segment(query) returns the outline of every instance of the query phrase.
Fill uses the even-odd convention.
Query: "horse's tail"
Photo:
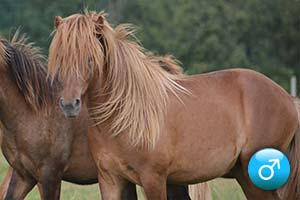
[[[287,154],[289,158],[291,167],[291,171],[289,179],[286,186],[285,187],[283,194],[284,194],[283,199],[286,200],[300,200],[300,101],[297,97],[294,101],[296,107],[298,119],[298,127],[296,131],[293,139],[291,143],[290,144]]]
[[[189,194],[192,200],[210,200],[212,199],[211,195],[211,191],[208,183],[206,182],[202,183],[201,183],[193,185],[189,185]]]

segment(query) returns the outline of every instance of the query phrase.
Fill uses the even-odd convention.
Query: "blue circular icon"
[[[271,148],[267,148],[260,150],[253,155],[250,160],[248,167],[248,173],[251,180],[256,186],[262,189],[267,190],[272,190],[277,189],[283,186],[287,181],[290,174],[290,164],[288,159],[283,153],[278,150]]]

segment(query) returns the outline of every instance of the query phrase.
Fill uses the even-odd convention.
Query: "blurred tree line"
[[[51,40],[50,34],[53,30],[53,21],[55,15],[66,16],[79,12],[86,6],[91,10],[104,10],[109,13],[109,21],[114,24],[123,23],[131,23],[138,27],[137,37],[146,48],[158,54],[172,54],[180,60],[188,73],[192,74],[211,71],[219,69],[238,67],[254,69],[263,73],[270,77],[285,88],[289,89],[289,77],[294,74],[298,77],[298,86],[300,81],[300,0],[213,0],[94,0],[53,0],[49,1],[37,0],[0,0],[0,34],[7,36],[13,27],[22,26],[22,32],[26,32],[41,48],[47,49]]]

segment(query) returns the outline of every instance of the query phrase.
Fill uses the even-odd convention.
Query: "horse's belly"
[[[172,164],[169,171],[169,181],[176,183],[194,183],[206,181],[218,177],[222,176],[230,171],[236,163],[242,149],[244,143],[245,135],[238,125],[229,122],[229,120],[225,129],[220,125],[213,128],[207,128],[212,131],[208,132],[196,131],[196,130],[185,133],[180,142],[175,146],[176,152],[173,157]]]
[[[63,175],[63,179],[70,182],[74,183],[83,184],[89,184],[98,182],[97,180],[98,172],[97,167],[95,163],[89,150],[88,145],[87,137],[85,132],[80,132],[80,135],[76,135],[75,139],[74,137],[75,142],[73,143],[71,156],[68,162],[67,168]]]
[[[169,182],[178,183],[195,183],[202,182],[213,179],[213,178],[220,177],[229,172],[235,164],[238,157],[240,151],[233,145],[231,146],[220,146],[219,148],[210,150],[203,153],[203,151],[197,155],[187,156],[188,157],[177,162],[177,168],[169,174],[168,179]]]
[[[96,166],[93,161],[87,160],[83,161],[85,162],[78,163],[80,162],[71,163],[68,168],[66,172],[64,172],[63,176],[63,180],[73,183],[82,184],[91,184],[99,182],[97,177],[98,173]]]
[[[208,94],[205,98],[187,98],[183,100],[187,102],[181,110],[180,104],[175,103],[170,106],[166,130],[170,130],[167,135],[172,139],[173,149],[174,153],[172,163],[169,172],[169,181],[173,182],[194,183],[201,181],[205,181],[213,178],[222,176],[230,171],[235,164],[243,146],[245,141],[245,132],[242,111],[238,98],[228,97],[212,98]],[[227,94],[227,96],[238,96],[234,90],[233,94]],[[230,101],[227,99],[234,99]]]

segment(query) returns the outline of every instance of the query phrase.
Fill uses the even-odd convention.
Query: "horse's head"
[[[156,58],[140,46],[134,38],[134,31],[129,24],[122,24],[112,28],[104,18],[103,12],[99,14],[93,13],[73,15],[64,19],[57,17],[55,21],[56,28],[56,32],[49,51],[49,64],[48,71],[52,78],[57,77],[62,82],[63,90],[61,97],[60,104],[63,111],[67,117],[74,117],[79,114],[81,107],[82,101],[88,98],[89,113],[95,124],[101,124],[105,122],[113,122],[110,125],[111,131],[115,136],[125,131],[128,133],[133,145],[138,145],[150,147],[154,145],[160,133],[161,121],[164,121],[164,115],[165,109],[168,99],[168,90],[177,96],[177,92],[186,90],[175,81],[180,77],[180,72],[168,72],[170,69],[177,68],[171,59],[160,59]]]
[[[89,13],[85,14],[76,14],[63,19],[60,17],[56,17],[55,21],[56,31],[49,50],[49,62],[48,73],[52,78],[58,78],[63,87],[59,104],[66,117],[76,117],[80,113],[82,102],[85,96],[87,96],[87,90],[101,74],[104,63],[104,47],[102,42],[101,44],[101,31],[104,21],[104,17],[102,13],[98,14],[94,13]]]

